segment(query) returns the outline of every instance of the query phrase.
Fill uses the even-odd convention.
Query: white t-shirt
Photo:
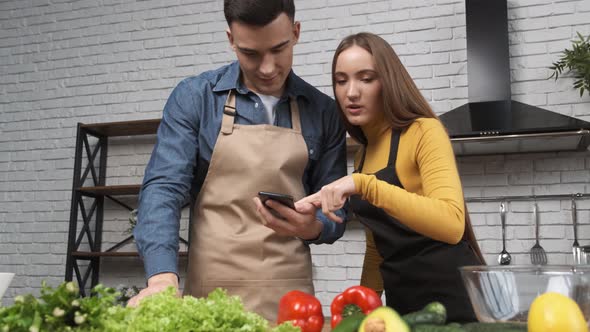
[[[265,110],[267,114],[267,119],[269,120],[269,124],[274,124],[275,115],[275,111],[274,109],[280,98],[270,95],[257,94],[260,98],[265,108]]]

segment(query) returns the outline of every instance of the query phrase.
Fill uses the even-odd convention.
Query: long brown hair
[[[341,41],[335,52],[332,63],[332,84],[335,90],[335,69],[339,55],[347,49],[355,45],[364,49],[372,55],[375,63],[375,70],[378,74],[382,87],[382,101],[385,118],[394,130],[403,130],[412,124],[415,119],[423,117],[432,118],[438,118],[422,95],[390,44],[379,36],[371,33],[362,32],[348,36]],[[337,102],[337,107],[347,130],[351,137],[363,145],[367,143],[366,138],[359,126],[352,125],[345,117],[341,107]]]
[[[382,87],[382,101],[385,118],[394,130],[402,130],[408,127],[418,118],[438,118],[415,84],[399,58],[389,43],[377,35],[366,32],[362,32],[345,37],[338,46],[335,52],[332,63],[332,84],[335,96],[336,81],[335,76],[337,60],[340,54],[347,49],[355,45],[364,49],[372,55],[375,63],[375,70],[378,74]],[[485,260],[475,237],[466,204],[465,205],[465,226],[463,238],[471,247],[481,264],[485,264]],[[350,136],[361,144],[367,145],[367,140],[360,127],[351,124],[345,117],[341,107],[337,100],[336,105]]]
[[[466,203],[464,203],[465,216],[465,220],[464,233],[462,239],[468,243],[472,249],[475,255],[483,266],[486,264],[485,259],[482,253],[476,238],[472,225],[467,207]]]

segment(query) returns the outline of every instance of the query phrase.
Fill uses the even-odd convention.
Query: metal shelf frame
[[[161,119],[143,120],[90,124],[77,123],[77,129],[71,201],[65,275],[65,281],[77,281],[82,296],[90,295],[86,292],[98,284],[100,271],[101,257],[139,257],[137,252],[122,252],[116,251],[134,240],[132,235],[105,250],[102,250],[102,236],[104,217],[105,198],[115,203],[127,211],[135,209],[115,196],[137,195],[142,185],[124,185],[106,186],[108,146],[109,137],[144,135],[155,134]],[[188,247],[188,242],[180,236],[180,241]],[[90,136],[97,140],[95,144],[90,144]],[[187,257],[186,252],[180,252],[178,256]],[[83,166],[83,161],[87,161],[87,166]],[[87,186],[87,182],[91,182],[91,186]],[[193,218],[190,212],[189,219]]]
[[[78,123],[77,129],[73,179],[66,263],[65,280],[70,282],[75,277],[80,289],[81,295],[85,296],[87,284],[90,280],[90,289],[98,284],[100,265],[99,257],[91,257],[85,266],[79,264],[79,259],[71,253],[78,251],[83,242],[88,245],[92,252],[100,252],[102,241],[102,227],[104,219],[104,195],[93,195],[79,190],[91,174],[93,186],[105,186],[108,145],[108,138],[103,135],[96,135],[84,128],[82,123]],[[89,142],[89,135],[95,136],[99,140],[93,148]],[[84,201],[85,196],[92,202],[88,210]],[[84,156],[88,162],[82,173],[82,164]],[[81,218],[82,225],[78,233],[78,225]],[[98,154],[98,166],[95,168],[95,161]],[[91,232],[91,223],[94,219],[94,228]]]

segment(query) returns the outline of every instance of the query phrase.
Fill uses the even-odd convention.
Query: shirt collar
[[[213,88],[213,92],[225,91],[234,89],[241,94],[247,94],[249,90],[247,88],[240,79],[240,69],[238,61],[233,61],[228,67],[224,74],[220,78]],[[301,78],[299,77],[291,70],[287,78],[285,93],[288,96],[298,97],[302,96],[307,98],[303,88],[305,84]]]

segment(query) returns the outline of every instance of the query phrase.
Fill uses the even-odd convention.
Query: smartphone
[[[258,194],[263,204],[267,201],[265,200],[271,199],[276,201],[292,209],[295,209],[294,200],[292,196],[290,195],[278,193],[261,191]]]
[[[258,195],[262,202],[266,206],[265,202],[269,199],[276,201],[292,209],[295,209],[294,200],[292,196],[290,195],[278,193],[261,191],[258,194]],[[267,206],[273,215],[279,218],[283,218],[278,212],[271,208]]]

